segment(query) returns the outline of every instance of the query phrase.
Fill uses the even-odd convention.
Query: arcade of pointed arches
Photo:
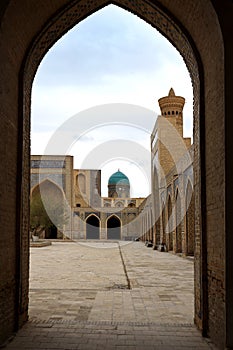
[[[96,214],[92,213],[92,214],[88,215],[85,221],[86,223],[86,239],[95,239],[99,240],[100,238],[100,230],[105,230],[106,234],[106,239],[111,240],[121,240],[121,231],[122,223],[120,217],[115,214],[113,214],[109,216],[104,220],[99,218]]]

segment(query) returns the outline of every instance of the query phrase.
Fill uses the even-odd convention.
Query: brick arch
[[[162,201],[162,206],[161,210],[162,210],[161,214],[162,224],[162,234],[160,239],[160,243],[166,243],[167,245],[166,238],[166,226],[165,211],[166,206],[165,205],[165,201]]]
[[[194,86],[198,88],[199,83],[198,74],[197,51],[191,37],[177,19],[160,6],[153,3],[153,1],[143,2],[131,2],[127,0],[116,0],[112,1],[106,0],[101,0],[90,3],[88,1],[82,0],[78,2],[74,1],[61,11],[54,15],[52,20],[48,21],[41,30],[38,36],[34,39],[26,59],[25,66],[30,66],[27,78],[32,81],[39,65],[44,56],[47,52],[49,48],[53,46],[65,33],[91,14],[111,4],[118,6],[136,15],[154,27],[175,46],[182,56],[187,66]]]
[[[182,253],[182,210],[181,205],[182,207],[181,200],[181,196],[178,188],[176,189],[176,193],[175,200],[176,198],[175,209],[175,215],[176,225],[175,230],[176,234],[175,238],[176,246],[176,250],[175,248],[176,253]]]
[[[121,207],[122,209],[125,205],[124,206],[124,202],[121,201],[117,201],[114,206],[117,207]]]
[[[232,35],[229,35],[233,12],[230,1],[211,1],[157,0],[155,5],[153,0],[139,2],[121,1],[114,2],[131,11],[131,7],[135,6],[137,10],[133,11],[150,23],[156,22],[157,16],[155,12],[162,13],[184,34],[196,55],[198,65],[198,72],[188,63],[189,53],[185,42],[180,41],[180,50],[193,77],[194,97],[194,138],[195,144],[194,155],[195,197],[197,222],[195,234],[197,238],[195,257],[195,322],[204,334],[209,334],[214,341],[222,347],[233,346],[232,324],[233,288],[224,289],[232,282],[231,269],[229,264],[233,237],[227,233],[233,225],[231,211],[232,190],[224,197],[226,180],[230,185],[232,177],[231,163],[232,135],[230,128],[225,131],[224,127],[230,121],[233,108],[231,93],[233,89],[232,52]],[[1,290],[7,294],[7,298],[1,298],[0,310],[4,310],[9,300],[15,306],[10,308],[8,322],[0,323],[0,341],[6,340],[27,319],[28,267],[28,235],[29,161],[30,97],[32,80],[42,56],[63,33],[71,27],[78,14],[84,19],[86,9],[89,15],[109,2],[103,1],[79,1],[80,11],[75,11],[76,1],[59,0],[52,2],[48,6],[43,2],[32,0],[12,1],[3,0],[0,5],[1,33],[1,64],[5,67],[1,71],[1,92],[0,97],[2,129],[5,134],[1,140],[4,154],[7,158],[7,170],[3,161],[0,169],[3,185],[2,198],[4,203],[9,203],[10,213],[4,214],[2,222],[2,236],[5,237],[4,244],[9,244],[10,257],[17,261],[8,277],[4,275]],[[176,40],[176,31],[172,25],[161,22],[157,27],[174,45]],[[210,228],[213,222],[211,213],[213,202],[218,220],[214,227],[214,234],[218,233],[218,239],[211,239],[213,233]],[[226,302],[222,297],[215,299],[217,285],[219,295],[226,295]],[[4,254],[3,266],[7,264],[7,258]],[[213,261],[218,263],[218,270],[212,265]],[[34,58],[30,55],[37,45]],[[43,41],[37,40],[43,36],[42,32],[46,34]],[[225,271],[220,276],[217,271]],[[200,157],[200,143],[202,147]]]
[[[109,216],[106,222],[107,230],[107,239],[113,239],[120,240],[121,238],[121,230],[122,224],[121,220],[117,215],[113,214],[114,215]]]
[[[62,220],[63,214],[66,218],[67,216],[66,198],[62,188],[56,183],[50,179],[45,179],[37,184],[32,188],[31,195],[31,206],[35,202],[36,207],[45,208],[42,211],[44,216],[48,217],[53,224],[49,229],[48,226],[45,230],[45,238],[57,238],[58,230],[62,232],[64,228],[65,222],[67,220]],[[33,216],[29,217],[33,218]],[[32,210],[30,214],[31,215]]]
[[[194,197],[193,188],[190,180],[188,180],[185,193],[185,213],[186,211],[185,218],[185,229],[186,249],[186,254],[189,255],[193,255],[194,253],[194,210],[195,212],[194,203]]]
[[[85,221],[86,223],[86,239],[99,239],[100,237],[100,220],[98,216],[94,214],[90,214],[86,219]]]
[[[86,194],[86,177],[83,173],[79,173],[76,177],[76,184],[79,189],[80,192],[84,194]]]
[[[31,199],[36,196],[40,196],[45,207],[48,211],[48,212],[52,210],[53,206],[58,205],[63,205],[65,211],[66,205],[66,199],[65,194],[62,188],[56,183],[53,180],[49,179],[45,179],[42,181],[34,186],[31,192]]]
[[[47,183],[50,184],[55,187],[60,191],[62,195],[62,199],[65,199],[65,194],[63,188],[60,187],[56,182],[49,178],[46,178],[44,179],[40,182],[36,184],[31,188],[30,193],[31,197],[32,197],[35,190],[39,189],[39,188]]]
[[[169,251],[173,251],[173,240],[174,242],[173,233],[173,224],[172,207],[172,201],[170,193],[167,198],[167,222],[168,240],[168,249]]]

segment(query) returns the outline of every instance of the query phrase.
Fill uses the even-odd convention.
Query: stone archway
[[[162,242],[160,243],[163,243],[167,245],[166,238],[166,227],[165,212],[165,203],[162,203]]]
[[[167,207],[168,223],[167,225],[169,241],[168,249],[169,251],[173,251],[173,229],[172,206],[171,197],[170,195],[168,196]]]
[[[186,254],[189,255],[193,255],[194,253],[194,204],[194,200],[193,189],[190,182],[189,180],[186,189],[186,196],[185,200],[186,204],[185,226],[186,234],[186,250],[187,248]]]
[[[117,0],[113,2],[136,14],[161,31],[180,52],[189,68],[194,88],[195,129],[194,134],[195,147],[194,152],[195,165],[194,172],[195,203],[196,209],[195,226],[195,322],[200,329],[222,347],[233,347],[233,335],[231,331],[233,323],[233,305],[232,253],[233,237],[230,233],[233,222],[231,210],[233,192],[230,186],[232,177],[232,129],[230,125],[232,118],[233,102],[231,97],[233,88],[233,77],[232,62],[233,58],[231,33],[233,9],[231,1],[210,0],[193,2],[182,0],[166,1],[168,0],[130,2],[125,0]],[[35,1],[23,1],[3,0],[0,5],[1,34],[1,69],[0,90],[1,122],[3,133],[1,141],[3,159],[0,170],[1,175],[2,223],[2,243],[1,248],[9,253],[2,255],[2,266],[8,266],[9,259],[15,263],[10,265],[8,273],[1,269],[1,285],[2,295],[0,307],[4,315],[8,315],[7,323],[3,316],[0,322],[0,341],[5,340],[27,320],[28,300],[28,267],[29,255],[28,251],[29,173],[30,135],[30,109],[31,87],[35,72],[44,54],[67,30],[90,14],[109,3],[109,1],[99,0],[93,2],[60,0],[45,6],[43,2]]]
[[[121,222],[119,218],[117,216],[113,215],[109,217],[107,221],[107,239],[114,240],[120,240],[121,238]]]
[[[86,239],[99,239],[100,233],[100,222],[99,218],[95,215],[90,215],[86,220]]]
[[[63,236],[62,232],[58,230],[62,230],[66,222],[66,215],[65,198],[64,193],[60,187],[55,183],[49,179],[45,179],[34,187],[31,192],[30,209],[30,226],[38,226],[44,227],[44,236],[40,238],[47,238],[51,239],[62,238]]]

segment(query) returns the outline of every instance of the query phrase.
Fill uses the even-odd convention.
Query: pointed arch
[[[119,217],[114,214],[107,219],[107,239],[120,240],[121,238],[121,221]]]
[[[169,251],[173,251],[173,226],[172,209],[172,203],[170,194],[168,195],[167,206],[168,224],[167,226],[169,239],[168,249]]]
[[[123,208],[124,207],[124,203],[122,201],[118,201],[115,203],[115,207]]]
[[[166,203],[162,202],[162,235],[160,243],[166,243],[166,226],[165,211],[165,204]]]
[[[86,219],[86,239],[99,239],[100,237],[100,221],[97,215],[93,214],[90,214]]]
[[[34,191],[40,192],[41,191],[46,192],[46,186],[48,190],[48,187],[52,188],[54,185],[54,188],[59,189],[63,196],[63,200],[65,198],[65,194],[63,188],[56,182],[52,179],[47,177],[48,178],[45,178],[41,181],[33,186],[30,190],[30,197],[32,198]]]
[[[66,221],[65,196],[63,190],[54,182],[50,179],[44,179],[42,182],[34,186],[31,192],[31,204],[30,223],[31,227],[43,227],[45,231],[45,238],[57,238],[58,228],[61,230]]]
[[[186,254],[189,255],[193,255],[194,253],[194,199],[193,188],[191,184],[190,180],[188,180],[185,193],[186,194],[185,199],[186,212],[185,219],[185,227],[186,235],[185,233],[186,243]]]
[[[179,190],[177,187],[176,194],[176,204],[175,208],[176,218],[176,229],[175,227],[176,235],[176,253],[182,253],[182,231],[181,220],[182,222],[181,213],[181,199]]]
[[[59,203],[63,203],[64,204],[65,199],[65,195],[63,189],[56,183],[50,179],[46,178],[48,179],[45,179],[41,182],[33,187],[31,193],[31,201],[36,198],[34,197],[39,197],[43,200],[44,205],[49,207],[54,204],[55,205]]]
[[[86,194],[86,177],[83,173],[79,173],[76,177],[76,184],[78,188],[81,193]]]

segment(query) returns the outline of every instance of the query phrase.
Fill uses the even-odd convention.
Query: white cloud
[[[159,113],[158,98],[167,95],[171,85],[177,94],[186,97],[186,103],[184,109],[184,136],[192,136],[192,88],[189,75],[181,56],[164,37],[153,28],[137,17],[113,5],[110,5],[90,16],[75,27],[53,46],[45,57],[39,68],[33,85],[32,98],[32,154],[42,153],[52,133],[68,119],[81,111],[97,105],[112,103],[124,103],[138,105]],[[75,154],[83,155],[98,145],[98,140],[116,139],[116,133],[112,129],[98,130],[79,141],[73,148]],[[131,141],[144,139],[139,132],[122,128],[117,134],[127,136]],[[148,127],[152,128],[156,117],[156,116],[148,121]],[[78,144],[80,149],[76,149]],[[77,164],[81,162],[77,159]]]

